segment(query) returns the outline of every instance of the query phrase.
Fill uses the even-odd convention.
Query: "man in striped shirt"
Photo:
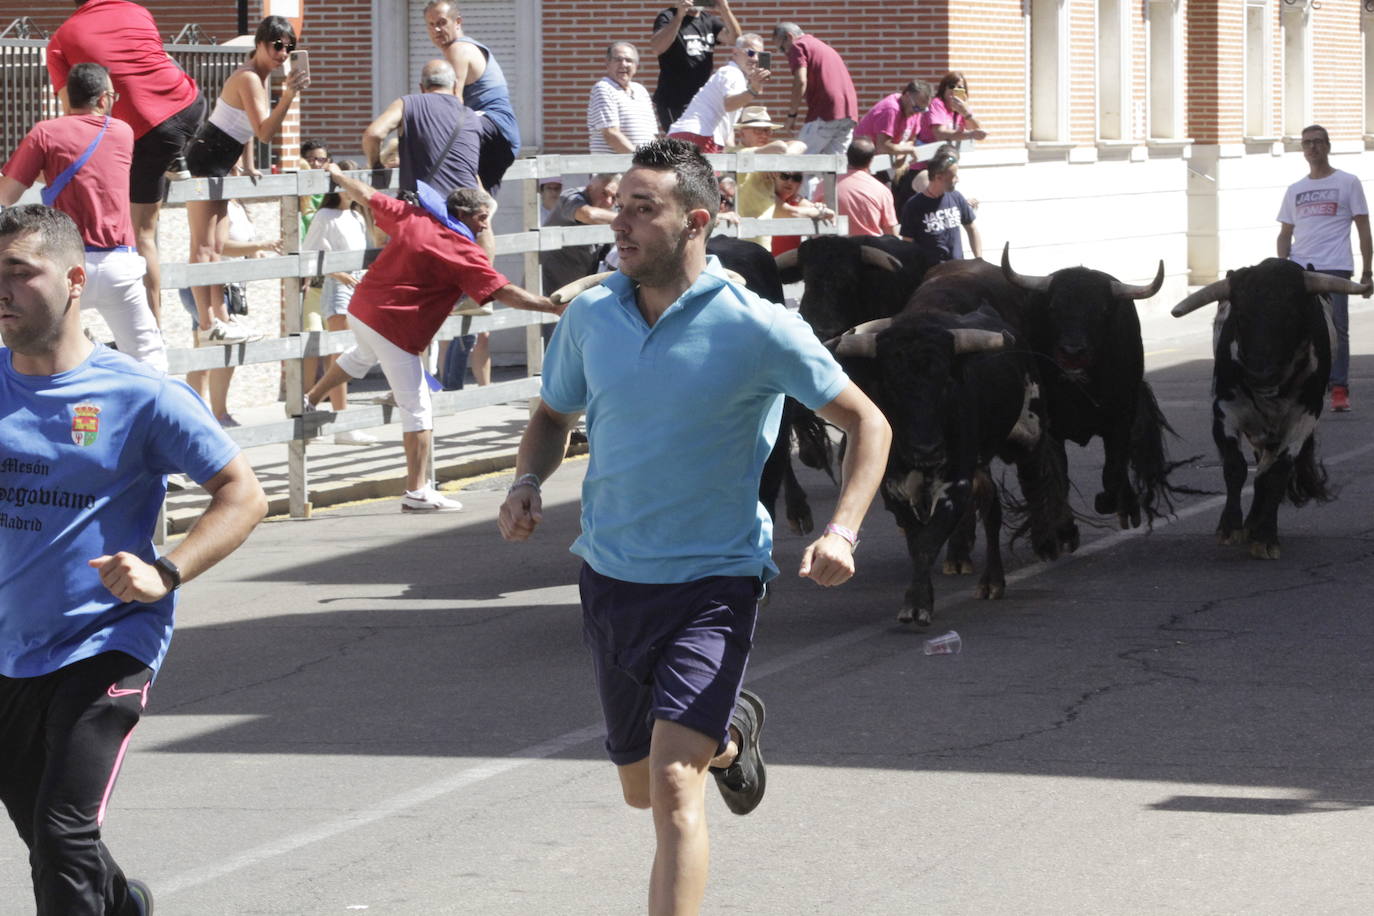
[[[657,133],[657,122],[649,92],[642,84],[632,81],[639,64],[639,55],[634,46],[627,42],[616,42],[607,48],[607,74],[593,86],[588,104],[587,123],[590,153],[632,153],[637,147],[654,139]]]

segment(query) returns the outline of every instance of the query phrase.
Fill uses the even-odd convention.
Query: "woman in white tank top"
[[[296,42],[291,23],[279,16],[267,16],[256,31],[253,54],[227,78],[208,122],[202,126],[186,152],[188,167],[196,177],[225,177],[244,153],[245,145],[255,137],[266,144],[277,134],[295,96],[310,84],[305,72],[289,73],[276,107],[271,106],[266,83],[274,70],[284,67]],[[191,239],[190,262],[197,263],[220,261],[227,232],[227,200],[187,202],[187,213]],[[207,345],[238,343],[260,337],[231,319],[224,306],[222,285],[193,287],[202,342]]]

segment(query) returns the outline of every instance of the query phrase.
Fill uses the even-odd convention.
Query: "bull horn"
[[[860,252],[862,261],[872,266],[898,274],[902,269],[902,262],[894,255],[871,246],[863,245]]]
[[[1363,286],[1350,279],[1309,271],[1304,271],[1304,279],[1307,292],[1312,293],[1337,293],[1356,294],[1363,291]]]
[[[1004,246],[1001,263],[1002,272],[1007,280],[1013,285],[1025,290],[1036,292],[1044,292],[1048,291],[1050,280],[1049,276],[1024,276],[1015,272],[1011,266],[1009,256],[1009,241]]]
[[[887,329],[892,324],[893,320],[891,317],[878,319],[868,321],[854,327],[845,332],[845,335],[866,334],[871,334],[876,335]]]
[[[1115,298],[1129,299],[1136,300],[1149,298],[1155,295],[1162,287],[1165,275],[1164,262],[1160,259],[1154,280],[1149,285],[1133,285],[1114,280],[1112,282],[1112,293]]]
[[[953,338],[953,348],[955,354],[964,354],[1000,350],[1007,345],[1007,340],[1001,332],[964,328],[950,329],[950,333]]]
[[[839,337],[826,342],[826,346],[838,357],[876,358],[877,352],[877,333],[847,333]]]
[[[724,271],[726,278],[732,283],[739,286],[747,287],[747,283],[744,277],[738,273],[727,268]]]
[[[612,271],[589,275],[568,284],[550,294],[548,298],[557,305],[565,305],[585,291],[600,284],[616,272]]]
[[[1172,309],[1171,314],[1175,317],[1182,317],[1199,308],[1210,303],[1223,301],[1230,298],[1230,290],[1229,277],[1214,282],[1191,294],[1181,301]]]
[[[775,256],[775,261],[779,271],[783,271],[795,269],[798,265],[798,249],[791,249]]]

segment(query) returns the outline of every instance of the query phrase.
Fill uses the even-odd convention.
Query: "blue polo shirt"
[[[841,368],[798,315],[728,282],[714,256],[698,279],[650,328],[637,308],[634,282],[620,272],[573,301],[556,327],[544,364],[541,397],[551,409],[563,413],[585,411],[591,455],[582,491],[582,532],[571,549],[602,575],[639,583],[677,583],[718,575],[747,575],[770,579],[778,573],[771,559],[772,525],[758,498],[761,471],[777,437],[784,393],[815,410],[833,400],[849,383]]]
[[[157,670],[164,658],[172,635],[176,591],[153,603],[123,602],[106,589],[88,560],[126,550],[151,563],[158,556],[151,539],[165,492],[165,475],[179,470],[204,483],[224,468],[240,451],[188,385],[98,344],[82,364],[55,376],[30,376],[14,371],[11,351],[0,347],[0,675],[17,678],[40,676],[102,652],[121,651]]]

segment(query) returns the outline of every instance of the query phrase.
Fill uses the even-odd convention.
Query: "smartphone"
[[[306,78],[310,77],[308,52],[305,50],[295,50],[289,53],[290,66],[291,72],[302,71]]]
[[[771,70],[771,53],[766,51],[758,52],[757,58],[758,68],[766,70]]]
[[[700,8],[709,9],[715,9],[718,5],[718,0],[694,0],[694,5]]]

